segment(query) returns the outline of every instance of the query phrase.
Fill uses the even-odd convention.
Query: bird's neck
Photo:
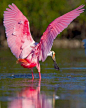
[[[50,51],[47,55],[47,56],[51,56],[52,58],[52,51]]]

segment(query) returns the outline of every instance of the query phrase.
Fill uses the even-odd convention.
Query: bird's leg
[[[34,76],[32,71],[32,79],[34,79]]]
[[[34,79],[33,70],[34,69],[31,69],[32,75],[32,79]]]
[[[39,78],[41,81],[41,73],[39,71]]]
[[[40,81],[41,79],[41,75],[40,70],[40,66],[39,61],[36,66],[37,70],[38,68],[39,76]]]

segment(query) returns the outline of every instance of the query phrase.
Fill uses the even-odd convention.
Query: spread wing
[[[20,55],[23,50],[24,49],[28,46],[30,46],[30,44],[34,42],[34,41],[31,35],[30,30],[29,23],[27,19],[22,13],[16,6],[17,5],[13,4],[8,6],[10,7],[5,9],[8,11],[4,11],[4,20],[3,22],[5,27],[6,35],[9,48],[10,47],[12,53],[14,53],[12,54],[16,56],[16,58],[19,58]],[[23,56],[27,56],[26,55],[27,52],[23,53]],[[29,48],[28,51],[29,53]]]
[[[62,16],[60,16],[60,17],[55,19],[54,21],[50,23],[46,30],[43,34],[43,36],[42,36],[40,41],[38,45],[37,44],[36,52],[36,54],[38,50],[39,61],[40,60],[44,61],[47,57],[47,55],[50,51],[52,47],[54,39],[55,39],[57,35],[65,29],[74,19],[80,15],[80,12],[81,14],[84,10],[85,9],[81,9],[85,6],[83,5],[82,5],[77,8],[67,13]]]

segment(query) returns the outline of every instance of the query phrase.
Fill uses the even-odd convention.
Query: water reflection
[[[32,81],[34,80],[30,81],[32,80],[28,81],[29,85],[28,87],[23,88],[23,90],[21,90],[21,91],[17,93],[17,97],[10,102],[9,101],[8,108],[52,108],[53,104],[54,102],[55,104],[55,99],[50,98],[46,96],[46,94],[40,92],[41,84],[41,80],[38,80],[38,85],[36,86],[34,82],[37,82],[37,80]]]

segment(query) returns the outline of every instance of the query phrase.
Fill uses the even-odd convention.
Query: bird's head
[[[49,51],[51,52],[48,54],[49,57],[50,55],[55,62],[55,52],[53,51]]]
[[[50,51],[49,55],[48,53],[47,56],[51,56],[53,60],[54,64],[54,68],[57,70],[59,70],[59,68],[56,62],[55,56],[55,52],[54,51]]]
[[[56,52],[52,51],[52,58],[55,62],[56,59],[55,58],[55,53]]]

